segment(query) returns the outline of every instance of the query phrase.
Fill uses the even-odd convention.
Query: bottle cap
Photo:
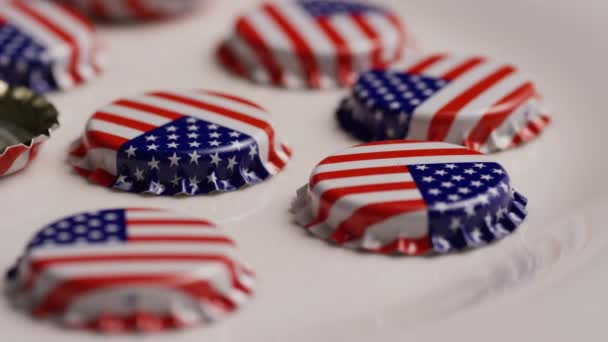
[[[351,94],[341,102],[337,114],[338,120],[343,128],[354,136],[366,141],[404,139],[442,141],[462,145],[486,153],[499,151],[519,145],[534,138],[551,122],[541,97],[533,83],[513,65],[494,62],[483,57],[460,57],[443,54],[436,54],[420,58],[413,58],[385,69],[372,70],[362,74],[354,86]]]
[[[74,144],[70,153],[69,162],[77,172],[98,184],[130,192],[160,195],[194,195],[235,190],[247,185],[257,184],[282,170],[290,158],[291,151],[277,134],[268,114],[258,105],[242,98],[220,93],[198,90],[188,91],[158,91],[131,98],[120,99],[96,112],[88,121],[84,135]]]
[[[16,305],[32,313],[35,317],[53,319],[70,328],[99,330],[109,332],[152,331],[190,326],[219,318],[238,309],[253,292],[253,274],[235,257],[236,245],[223,231],[207,221],[188,217],[162,210],[128,208],[81,213],[55,222],[45,227],[35,235],[14,267],[8,271],[6,279],[10,296]]]
[[[83,83],[94,78],[102,72],[103,56],[100,42],[91,22],[73,9],[51,1],[39,0],[7,0],[0,8],[0,78],[12,85],[25,86],[40,94],[56,90],[64,90]]]
[[[10,87],[4,82],[0,80],[0,177],[13,174],[24,169],[36,158],[40,146],[50,137],[51,131],[58,127],[58,113],[54,106],[44,98],[35,94],[29,89],[22,87]]]
[[[509,176],[502,166],[487,156],[461,146],[440,142],[394,140],[364,144],[349,148],[323,160],[314,168],[308,185],[299,190],[297,198],[293,205],[296,221],[317,237],[348,247],[379,253],[416,255],[432,253],[444,253],[482,246],[511,234],[526,217],[526,199],[512,188]]]
[[[222,43],[218,51],[219,62],[235,73],[256,82],[294,88],[300,87],[323,88],[334,86],[347,86],[353,83],[357,73],[372,67],[382,67],[399,59],[412,44],[411,38],[407,36],[404,23],[397,15],[388,9],[364,2],[333,0],[288,0],[284,1],[266,2],[237,18],[232,35]]]
[[[83,12],[93,17],[105,20],[121,21],[142,20],[153,20],[164,19],[186,13],[195,10],[206,2],[205,0],[103,0],[59,0],[63,2],[76,7]]]

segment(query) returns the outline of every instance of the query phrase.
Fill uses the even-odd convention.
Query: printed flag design
[[[220,61],[235,73],[258,82],[290,87],[306,87],[317,88],[335,85],[351,85],[357,73],[368,68],[384,66],[401,58],[406,47],[406,35],[404,25],[398,17],[388,10],[364,3],[349,1],[307,0],[290,0],[263,3],[260,7],[249,12],[237,20],[234,34],[220,48],[218,52]]]
[[[9,288],[18,296],[24,296],[27,308],[38,317],[61,317],[64,323],[72,327],[108,330],[142,330],[174,328],[216,318],[237,309],[253,292],[253,273],[235,259],[235,243],[218,228],[204,220],[188,218],[167,211],[147,209],[114,209],[76,215],[51,224],[35,235],[17,266],[8,272]]]
[[[225,94],[203,91],[185,92],[154,92],[131,99],[119,100],[95,113],[88,123],[84,138],[76,143],[70,154],[70,162],[78,173],[102,185],[138,193],[142,192],[163,195],[190,195],[234,190],[246,185],[256,184],[284,168],[292,152],[276,135],[268,116],[262,108],[251,102]]]
[[[103,61],[100,43],[90,22],[72,9],[63,6],[51,1],[35,0],[30,1],[20,0],[6,0],[0,8],[0,78],[12,85],[23,85],[39,93],[43,93],[59,89],[66,89],[84,83],[100,74]]]
[[[508,176],[504,169],[486,156],[467,148],[445,143],[395,140],[361,145],[353,147],[323,160],[314,170],[307,188],[301,192],[294,206],[297,220],[314,234],[335,243],[382,253],[425,254],[432,250],[441,253],[480,246],[501,238],[513,232],[526,216],[526,199],[512,189]]]
[[[344,127],[358,137],[367,140],[377,140],[401,138],[451,142],[484,152],[490,152],[516,146],[533,138],[541,132],[551,120],[544,111],[541,98],[533,84],[511,65],[496,63],[480,57],[456,57],[443,54],[437,54],[421,58],[416,58],[391,66],[389,70],[375,70],[364,73],[356,83],[352,97],[343,103],[338,112],[338,118]]]
[[[41,136],[34,138],[29,145],[21,144],[10,146],[5,150],[0,152],[0,177],[10,175],[18,172],[26,168],[37,156],[41,144],[49,138],[45,135],[41,135]]]

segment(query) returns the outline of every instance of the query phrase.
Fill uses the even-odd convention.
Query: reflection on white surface
[[[592,236],[597,247],[606,246],[608,241],[608,235],[598,227],[591,228],[588,210],[580,210],[543,227],[530,227],[524,224],[518,233],[504,241],[499,249],[490,247],[481,250],[469,252],[469,268],[471,272],[452,279],[447,279],[444,285],[415,300],[398,303],[379,312],[359,316],[345,321],[328,323],[325,327],[313,329],[318,332],[318,339],[329,340],[369,341],[381,336],[397,336],[408,335],[426,327],[431,327],[433,323],[459,313],[530,283],[530,280],[541,278],[545,272],[555,274],[558,268],[579,254],[589,251],[588,245]],[[293,335],[308,339],[317,338],[310,330],[306,332],[299,331]],[[599,207],[608,209],[608,204],[594,207],[597,212]],[[276,340],[288,340],[283,337]]]

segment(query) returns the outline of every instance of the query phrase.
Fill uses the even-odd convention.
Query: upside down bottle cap
[[[13,174],[26,168],[36,157],[40,147],[50,136],[52,131],[58,127],[58,113],[54,106],[44,98],[23,87],[10,87],[0,80],[0,177]]]

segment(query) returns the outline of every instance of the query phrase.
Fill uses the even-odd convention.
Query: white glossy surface
[[[605,37],[608,26],[608,4],[602,0],[567,1],[518,0],[504,1],[463,0],[459,1],[383,0],[403,14],[424,48],[482,53],[516,63],[531,74],[554,109],[554,123],[537,142],[496,156],[509,170],[515,186],[530,199],[530,217],[518,233],[499,244],[469,253],[439,258],[393,258],[359,254],[329,246],[309,236],[292,223],[287,210],[297,188],[305,182],[312,167],[326,155],[355,143],[336,127],[332,112],[345,91],[289,91],[253,85],[226,74],[212,59],[215,46],[228,32],[231,18],[255,1],[215,1],[206,11],[178,21],[155,25],[105,27],[101,30],[111,49],[107,74],[92,84],[52,98],[62,112],[62,125],[34,165],[25,172],[0,181],[2,232],[0,243],[0,265],[8,268],[34,230],[60,216],[83,210],[120,206],[162,206],[213,219],[230,229],[259,278],[257,297],[235,316],[211,326],[147,338],[152,341],[324,341],[401,341],[408,337],[423,341],[463,340],[472,341],[535,341],[603,340],[604,332],[605,296],[608,274],[603,264],[608,260],[608,234],[603,230],[607,184],[599,178],[608,172],[598,135],[608,123],[605,108],[605,63],[608,53]],[[243,191],[215,196],[180,199],[144,197],[110,191],[90,184],[72,173],[64,160],[69,143],[78,136],[92,111],[118,97],[152,89],[195,87],[229,91],[266,105],[296,154],[286,170],[266,183]],[[93,334],[63,331],[52,325],[32,322],[29,317],[11,309],[3,296],[0,300],[0,336],[2,340],[95,341],[103,338]],[[125,335],[112,340],[129,341],[134,338]]]

